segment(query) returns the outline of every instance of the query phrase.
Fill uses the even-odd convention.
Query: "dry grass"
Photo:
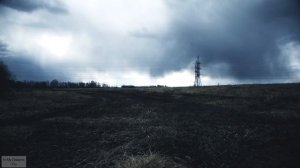
[[[158,154],[149,153],[151,154],[140,155],[138,156],[133,156],[127,157],[127,159],[118,163],[116,167],[119,168],[177,168],[175,167],[179,168],[181,166],[171,161],[165,157],[162,156]]]
[[[84,168],[95,167],[100,168],[159,167],[187,167],[192,168],[201,167],[222,167],[226,168],[237,167],[299,167],[300,148],[299,144],[300,134],[300,84],[288,85],[252,85],[191,88],[111,89],[71,89],[49,90],[23,90],[13,92],[4,99],[0,99],[0,155],[26,155],[28,159],[28,167],[76,167]]]

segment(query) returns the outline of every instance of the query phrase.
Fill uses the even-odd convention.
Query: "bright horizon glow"
[[[194,80],[194,76],[193,71],[185,69],[185,70],[171,72],[161,77],[152,77],[147,73],[142,73],[135,71],[130,71],[122,73],[116,72],[115,73],[99,72],[90,69],[85,72],[79,73],[73,77],[73,81],[89,82],[93,80],[94,81],[107,84],[110,86],[117,86],[119,87],[123,85],[147,86],[155,85],[160,85],[172,87],[193,86]],[[225,85],[232,84],[238,81],[229,78],[227,79],[212,78],[208,76],[201,76],[202,84],[204,86],[216,85],[220,84],[221,85]]]

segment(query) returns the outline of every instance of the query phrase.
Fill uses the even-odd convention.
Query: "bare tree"
[[[9,88],[10,82],[12,80],[12,76],[7,67],[4,63],[4,62],[0,60],[0,90],[1,92],[4,91]]]

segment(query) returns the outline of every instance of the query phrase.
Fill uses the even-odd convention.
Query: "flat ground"
[[[149,155],[154,153],[166,159],[176,167],[296,167],[300,167],[300,84],[284,84],[280,85],[257,85],[221,86],[194,88],[170,88],[98,89],[67,89],[25,90],[13,91],[0,99],[0,155],[27,155],[27,167],[97,167],[101,168],[110,167],[116,167],[130,156],[136,157]]]

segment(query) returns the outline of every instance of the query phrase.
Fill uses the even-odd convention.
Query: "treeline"
[[[51,81],[21,81],[15,80],[13,76],[8,69],[8,68],[4,63],[4,62],[0,60],[0,93],[2,93],[14,88],[18,89],[27,88],[106,88],[110,87],[110,86],[104,83],[100,83],[95,81],[85,82],[65,82],[59,81],[55,79]],[[121,88],[136,88],[136,86],[132,85],[122,85]],[[158,85],[156,86],[139,86],[142,87],[167,87],[162,85]]]
[[[105,88],[110,87],[106,84],[93,81],[87,82],[62,82],[55,79],[51,81],[19,81],[15,80],[13,75],[10,72],[7,67],[1,59],[0,61],[0,93],[6,91],[10,88]]]
[[[10,82],[11,87],[16,88],[106,88],[110,86],[106,84],[93,81],[87,82],[62,82],[55,79],[56,80],[48,81],[12,81]]]

